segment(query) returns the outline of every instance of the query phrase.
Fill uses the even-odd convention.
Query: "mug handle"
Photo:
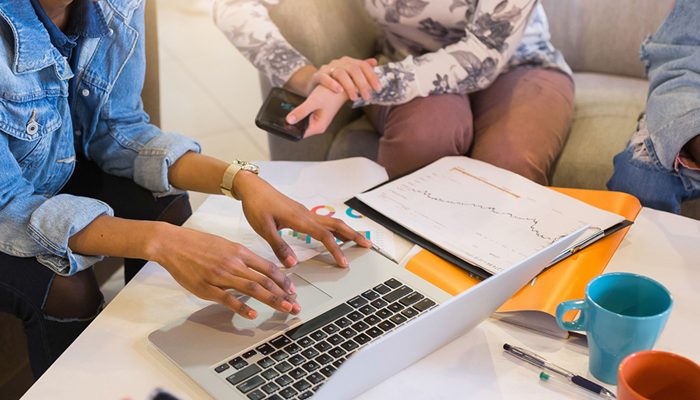
[[[584,311],[587,307],[584,299],[565,301],[557,305],[556,314],[556,319],[557,323],[562,329],[570,331],[585,331],[585,313]],[[574,310],[580,310],[582,311],[576,321],[568,322],[563,320],[564,315],[568,312]]]

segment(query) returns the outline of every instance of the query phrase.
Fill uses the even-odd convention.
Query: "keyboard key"
[[[347,319],[348,318],[353,321],[357,321],[363,318],[364,318],[364,314],[361,313],[357,311],[354,311],[347,315]]]
[[[304,369],[300,368],[296,368],[289,372],[289,375],[292,379],[297,380],[306,375],[307,375],[307,373]]]
[[[337,359],[345,355],[346,353],[342,348],[338,347],[332,349],[327,353]]]
[[[346,339],[348,339],[352,337],[358,333],[354,330],[350,328],[345,328],[347,329],[343,329],[340,333],[340,335]]]
[[[392,278],[387,281],[383,283],[393,289],[395,289],[401,286],[402,284],[401,282],[394,278]]]
[[[397,325],[397,326],[402,324],[407,321],[407,318],[400,314],[395,314],[395,315],[388,319],[392,322]]]
[[[281,388],[277,384],[273,382],[269,382],[261,387],[261,388],[265,393],[270,394],[271,394],[279,390]]]
[[[341,304],[306,322],[286,332],[287,336],[294,340],[298,339],[326,325],[340,317],[347,314],[354,309],[346,303],[341,303]]]
[[[421,294],[417,292],[414,292],[409,295],[403,298],[399,301],[402,305],[408,306],[424,298],[425,297]]]
[[[283,375],[276,379],[275,378],[275,383],[279,385],[280,387],[284,387],[292,383],[294,380],[287,375]]]
[[[383,333],[384,332],[380,329],[376,327],[372,327],[366,331],[366,334],[372,337],[372,338],[376,338],[382,335]]]
[[[294,388],[300,392],[302,392],[310,388],[311,388],[311,384],[305,380],[301,379],[303,380],[301,380],[297,382],[292,385]]]
[[[306,336],[298,340],[297,339],[297,343],[302,347],[305,348],[313,344],[314,342],[315,341],[308,336]]]
[[[274,347],[273,347],[266,343],[255,348],[259,352],[263,355],[267,355],[275,351]]]
[[[229,361],[229,364],[234,368],[238,370],[248,365],[248,362],[246,361],[241,357],[237,357]]]
[[[435,306],[436,303],[431,300],[427,298],[424,299],[414,304],[414,308],[421,312],[426,310],[434,306]]]
[[[363,297],[371,301],[381,296],[376,292],[372,290],[368,290],[362,294]]]
[[[411,308],[407,308],[401,312],[401,314],[408,318],[412,318],[418,315],[418,313],[415,309]]]
[[[312,372],[319,368],[321,366],[314,361],[310,361],[301,366],[308,372]]]
[[[327,333],[328,334],[332,334],[338,331],[339,331],[339,329],[336,325],[332,324],[326,325],[328,326],[323,327],[323,331]]]
[[[335,346],[339,344],[344,341],[343,337],[342,337],[338,334],[337,334],[328,338],[327,340],[330,344]]]
[[[327,336],[328,335],[321,330],[317,330],[310,335],[315,341],[320,341],[326,338]]]
[[[307,399],[312,397],[313,396],[313,392],[311,391],[306,391],[298,396],[298,399]]]
[[[362,307],[358,310],[361,312],[365,315],[368,315],[373,313],[377,310],[375,308],[369,305],[366,305]]]
[[[363,333],[361,333],[359,334],[353,338],[354,341],[361,345],[363,345],[371,341],[371,338],[367,335]]]
[[[334,360],[333,359],[333,358],[327,354],[322,354],[315,358],[315,361],[322,365],[326,364]]]
[[[413,290],[405,286],[401,286],[401,287],[384,296],[383,295],[383,299],[389,303],[391,303],[404,297],[408,295],[413,292]]]
[[[360,346],[352,340],[349,340],[342,344],[341,343],[341,347],[347,351],[351,351],[356,349]]]
[[[279,349],[291,343],[291,340],[287,337],[283,335],[281,335],[269,341],[270,344],[276,348]]]
[[[266,399],[267,400],[282,400],[284,399],[280,396],[276,394],[275,394],[271,396]]]
[[[385,285],[381,284],[377,286],[372,289],[382,295],[389,293],[392,289]]]
[[[292,365],[286,361],[283,361],[274,367],[275,369],[281,373],[284,373],[292,369]]]
[[[265,383],[265,381],[262,377],[258,376],[255,376],[241,384],[237,386],[237,389],[243,393],[246,393],[252,390]]]
[[[275,364],[275,361],[273,360],[269,357],[264,357],[264,358],[259,360],[257,363],[260,367],[265,368],[267,368]]]
[[[243,358],[246,359],[247,359],[257,354],[257,352],[255,350],[251,349],[242,355]]]
[[[368,303],[368,300],[360,296],[357,296],[346,302],[355,308],[358,308]]]
[[[255,391],[249,393],[247,396],[250,400],[261,400],[265,398],[266,397],[265,393],[264,393],[259,390],[255,390]]]
[[[222,364],[215,368],[215,372],[220,373],[230,368],[228,364]]]
[[[341,366],[346,359],[344,358],[340,358],[342,359],[339,359],[334,362],[333,362],[332,366],[337,369],[338,368]]]
[[[311,359],[319,355],[319,352],[313,348],[309,348],[301,352],[301,353],[305,358],[310,359]]]
[[[385,331],[387,331],[391,330],[396,327],[392,322],[388,321],[383,321],[377,325],[380,328]]]
[[[296,390],[290,387],[288,387],[279,392],[279,394],[285,399],[289,399],[297,395],[298,393]]]
[[[331,348],[333,346],[326,341],[323,341],[318,343],[313,347],[316,349],[320,352],[324,352]]]
[[[358,332],[360,332],[365,330],[370,327],[369,326],[368,324],[362,321],[359,321],[351,326],[352,329]]]
[[[387,302],[380,298],[375,300],[370,303],[372,306],[378,309],[382,308],[387,306],[388,304]]]
[[[305,362],[306,361],[305,358],[298,354],[291,357],[290,357],[288,361],[293,365],[296,366],[301,364]]]
[[[306,378],[311,384],[315,385],[325,380],[325,377],[319,373],[317,372],[315,372],[306,377]]]
[[[278,350],[278,351],[270,355],[270,357],[279,362],[289,357],[289,354],[282,350]]]
[[[363,321],[369,325],[374,325],[380,322],[381,320],[382,319],[375,315],[368,315]]]
[[[321,368],[320,372],[327,377],[329,377],[335,372],[336,368],[330,366],[326,366],[322,368]]]
[[[287,352],[287,353],[292,354],[299,352],[301,349],[301,347],[294,343],[292,343],[283,349]]]
[[[404,307],[400,302],[393,302],[395,303],[391,303],[387,308],[391,311],[395,313],[400,311],[405,308]]]
[[[386,308],[385,308],[378,311],[373,315],[375,315],[379,318],[383,320],[389,318],[392,314],[393,313]]]
[[[240,370],[226,378],[232,385],[236,385],[251,377],[256,374],[262,370],[258,365],[252,364]]]
[[[352,322],[346,318],[343,317],[339,319],[334,323],[341,329],[346,327],[352,324]]]
[[[272,368],[270,368],[261,373],[262,376],[269,381],[279,376],[280,374],[278,371]]]

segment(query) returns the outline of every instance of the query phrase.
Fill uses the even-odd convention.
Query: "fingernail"
[[[290,282],[289,291],[290,294],[296,294],[297,292],[295,285],[293,282]]]
[[[292,267],[296,265],[297,263],[297,261],[295,257],[290,255],[285,260],[285,265],[289,266],[287,267]]]
[[[281,303],[281,307],[282,307],[284,311],[289,312],[293,310],[293,305],[289,302],[288,301],[284,301]]]
[[[299,304],[295,304],[292,309],[291,312],[293,314],[298,314],[301,310],[301,306]]]
[[[247,313],[248,318],[253,319],[255,319],[257,316],[257,312],[254,310],[249,310]]]
[[[346,267],[350,266],[349,265],[349,263],[346,257],[343,256],[341,260],[341,266]]]
[[[291,124],[295,124],[297,121],[296,117],[294,115],[290,114],[287,117],[287,122]]]

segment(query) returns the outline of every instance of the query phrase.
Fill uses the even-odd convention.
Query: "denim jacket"
[[[673,171],[676,167],[676,160],[683,146],[691,139],[700,133],[700,31],[697,24],[700,19],[700,3],[696,0],[677,0],[674,8],[657,32],[646,41],[642,47],[642,59],[646,65],[650,84],[646,112],[646,123],[648,134],[644,144],[652,160],[668,171]],[[700,174],[696,171],[681,168],[678,172],[687,189],[700,188]]]
[[[95,162],[107,173],[131,179],[160,197],[179,191],[170,185],[167,175],[169,166],[188,151],[200,151],[199,145],[191,139],[176,134],[163,132],[149,122],[148,116],[144,113],[140,96],[145,73],[144,26],[144,4],[142,0],[98,0],[98,7],[109,34],[98,38],[83,38],[76,71],[72,71],[68,61],[51,45],[48,33],[38,19],[29,1],[0,0],[0,251],[18,257],[34,257],[60,275],[71,275],[92,265],[101,258],[74,254],[68,246],[68,239],[101,215],[113,215],[111,208],[99,200],[58,193],[72,175],[76,161],[76,152]],[[75,79],[76,97],[68,104],[69,79]]]

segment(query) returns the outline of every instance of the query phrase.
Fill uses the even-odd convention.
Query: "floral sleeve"
[[[278,4],[280,0],[216,0],[214,7],[214,18],[216,23],[226,36],[251,63],[268,78],[273,85],[279,87],[283,86],[298,69],[310,63],[306,58],[292,47],[282,35],[277,27],[270,19],[267,7]]]
[[[473,10],[467,10],[471,17],[466,23],[465,34],[461,39],[438,50],[417,56],[409,56],[400,61],[389,63],[375,68],[383,87],[381,91],[375,92],[369,101],[358,100],[354,105],[377,104],[388,105],[406,103],[414,98],[446,93],[470,93],[487,87],[492,83],[507,64],[511,56],[517,48],[533,8],[537,4],[537,0],[480,0]],[[428,3],[421,0],[401,0],[397,3],[396,12],[390,17],[398,20],[402,17],[400,4],[411,4],[411,13],[421,13],[414,8],[425,7]],[[422,23],[421,30],[437,37],[444,36],[445,29],[428,20]],[[467,0],[453,0],[450,9],[474,7],[473,3]]]

